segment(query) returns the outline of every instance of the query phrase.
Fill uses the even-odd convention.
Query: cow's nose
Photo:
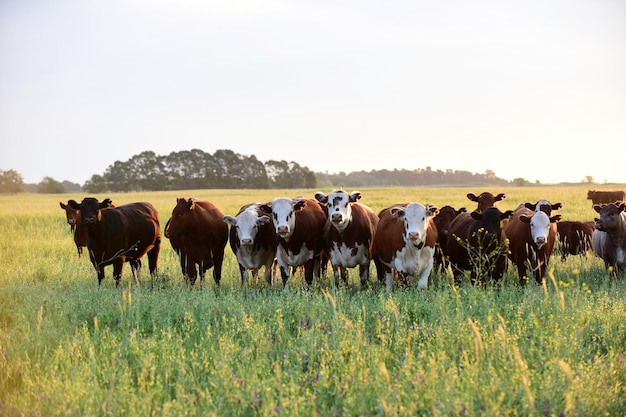
[[[332,221],[336,223],[338,223],[342,221],[343,217],[341,214],[333,214],[332,217]]]
[[[84,223],[89,224],[95,224],[96,222],[95,217],[87,217],[89,218],[84,218]]]
[[[288,226],[279,226],[277,229],[277,230],[279,234],[283,234],[288,233],[289,229]]]
[[[252,244],[252,239],[246,238],[247,239],[242,239],[241,241],[241,245],[243,246],[247,246]]]
[[[409,234],[409,238],[410,240],[414,240],[419,239],[419,232],[410,232]]]

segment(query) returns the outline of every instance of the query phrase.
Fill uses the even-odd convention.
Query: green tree
[[[66,193],[66,189],[64,185],[53,178],[48,176],[47,176],[38,184],[37,193],[58,194]]]
[[[11,169],[4,171],[0,169],[0,192],[7,193],[18,193],[25,192],[24,186],[24,182],[22,177],[16,170]]]
[[[107,181],[105,177],[101,175],[94,174],[89,180],[84,183],[83,189],[86,193],[90,193],[95,194],[102,193],[110,191],[108,187]]]

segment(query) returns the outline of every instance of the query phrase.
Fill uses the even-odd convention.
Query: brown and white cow
[[[63,209],[66,215],[66,220],[70,228],[71,233],[72,233],[79,257],[82,255],[82,248],[87,246],[87,235],[80,216],[80,210],[71,207],[63,202],[59,202],[61,209]],[[108,208],[117,206],[108,198],[102,201],[103,205],[108,204]]]
[[[437,207],[430,205],[424,205],[417,203],[401,203],[382,210],[379,214],[379,220],[374,238],[373,257],[377,270],[379,280],[385,279],[386,286],[389,291],[393,288],[393,271],[394,269],[402,280],[408,280],[410,285],[418,279],[418,289],[426,289],[433,265],[435,248],[437,240],[437,230],[433,222],[433,218],[437,212]]]
[[[182,272],[186,282],[193,286],[199,274],[201,283],[204,283],[205,272],[213,267],[213,276],[216,286],[220,285],[225,246],[228,240],[228,227],[224,221],[224,214],[219,208],[209,201],[192,198],[177,198],[171,217],[166,226],[165,235],[170,241],[172,247],[178,255]]]
[[[494,284],[500,281],[506,268],[506,248],[502,234],[502,222],[511,216],[512,211],[501,212],[497,207],[489,207],[483,212],[476,211],[469,213],[460,213],[450,224],[447,243],[448,258],[451,264],[456,285],[460,284],[465,270],[470,272],[471,284],[486,284],[489,277]]]
[[[617,191],[606,191],[588,190],[587,199],[592,200],[592,205],[599,204],[604,204],[618,202],[625,202],[625,192],[621,190]]]
[[[86,244],[90,254],[90,258],[97,272],[98,284],[104,279],[104,267],[113,264],[113,276],[117,287],[120,283],[124,261],[130,262],[134,277],[138,282],[138,271],[140,266],[139,259],[147,253],[149,264],[149,269],[152,277],[156,272],[161,242],[159,216],[156,210],[150,203],[142,202],[132,203],[109,209],[110,201],[99,202],[96,198],[83,198],[80,204],[73,200],[68,201],[68,205],[75,210],[80,210],[82,220],[81,223],[85,229],[87,239]]]
[[[264,267],[264,276],[268,284],[272,285],[272,269],[276,255],[277,240],[271,218],[259,209],[260,203],[254,203],[243,206],[235,217],[228,215],[224,216],[224,220],[230,227],[230,233],[229,238],[230,246],[237,259],[243,286],[248,280],[250,270],[254,279],[258,279],[259,268]]]
[[[528,269],[532,272],[537,284],[541,284],[545,277],[545,273],[555,244],[557,228],[555,223],[560,219],[560,214],[550,217],[542,210],[534,211],[526,207],[521,207],[515,210],[504,229],[504,234],[508,240],[509,252],[509,258],[517,267],[520,284],[525,285],[528,279]]]
[[[504,193],[500,193],[494,196],[491,192],[483,192],[478,196],[472,193],[469,193],[466,195],[469,200],[477,203],[478,205],[476,211],[483,213],[487,208],[491,207],[495,207],[495,203],[501,201],[506,197]]]
[[[532,203],[528,202],[524,203],[524,207],[534,211],[542,211],[546,213],[550,217],[553,210],[558,210],[562,208],[562,203],[550,203],[548,200],[542,199],[535,202],[537,203]]]
[[[591,221],[581,222],[583,221],[559,221],[557,224],[557,235],[562,261],[565,261],[568,255],[576,255],[581,254],[585,255],[587,251],[591,249],[592,238],[595,228],[595,222]]]
[[[367,285],[370,275],[369,271],[372,252],[373,239],[379,219],[377,215],[367,206],[358,202],[361,197],[361,193],[357,192],[350,194],[342,190],[335,190],[327,196],[321,192],[315,194],[315,199],[326,207],[328,219],[324,228],[324,249],[330,260],[333,270],[335,282],[338,286],[340,277],[347,284],[348,275],[347,268],[353,268],[359,266],[360,281],[362,286]]]
[[[594,210],[600,214],[600,218],[596,221],[596,228],[592,238],[592,247],[595,254],[603,259],[606,268],[614,274],[626,269],[626,203],[610,203],[602,205],[597,204],[593,206]]]
[[[452,221],[455,218],[460,214],[466,212],[466,208],[463,207],[458,210],[448,205],[445,205],[439,209],[437,215],[432,219],[437,229],[438,235],[437,244],[434,257],[434,265],[435,269],[444,266],[444,260],[447,256],[447,238],[449,234],[449,228]]]
[[[287,284],[292,269],[304,265],[305,280],[308,286],[312,286],[314,274],[319,278],[320,264],[320,256],[323,246],[323,231],[326,220],[326,215],[316,200],[300,198],[293,199],[289,198],[278,198],[259,207],[261,211],[272,216],[278,245],[276,255],[281,274],[284,290],[288,289]]]

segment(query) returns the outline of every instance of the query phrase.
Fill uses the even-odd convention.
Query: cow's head
[[[562,208],[562,203],[558,203],[552,204],[547,200],[543,199],[539,200],[535,203],[525,202],[524,207],[537,212],[541,211],[545,212],[550,218],[552,210],[557,210]]]
[[[361,193],[356,191],[350,194],[342,190],[335,190],[327,196],[320,192],[316,193],[315,197],[317,201],[325,205],[328,218],[336,229],[340,231],[344,229],[349,224],[351,217],[351,203],[357,202],[361,197]]]
[[[59,202],[60,207],[65,211],[67,224],[68,223],[69,224],[72,231],[74,231],[78,222],[80,221],[80,211],[71,207],[67,204],[62,203],[64,202]]]
[[[224,220],[227,224],[236,229],[240,246],[246,246],[253,245],[260,227],[271,223],[270,217],[263,215],[259,215],[257,205],[253,205],[240,212],[236,217],[228,215],[224,216]]]
[[[618,230],[619,226],[622,221],[622,217],[621,213],[626,209],[626,203],[609,203],[607,204],[595,204],[593,207],[596,212],[600,214],[600,218],[596,220],[595,228],[600,231],[607,232]]]
[[[196,203],[197,199],[193,198],[177,198],[175,207],[173,208],[171,217],[166,228],[167,233],[166,237],[172,238],[189,233],[195,226],[192,220],[194,216],[196,208]]]
[[[496,202],[503,200],[505,197],[505,193],[500,193],[494,196],[491,192],[484,192],[477,196],[472,193],[467,193],[467,198],[470,200],[478,203],[477,211],[482,212],[486,210],[490,207],[494,207]]]
[[[430,205],[424,205],[417,203],[410,203],[405,207],[395,206],[390,209],[392,215],[404,221],[404,239],[407,244],[411,244],[416,247],[421,248],[425,241],[429,222],[432,217],[436,215],[437,211],[437,207]]]
[[[482,221],[482,227],[485,239],[494,239],[499,240],[501,237],[501,221],[508,218],[514,213],[511,209],[503,213],[497,207],[491,207],[486,209],[483,213],[476,211],[472,212],[471,216],[474,220],[478,220]]]
[[[537,247],[539,249],[547,242],[551,224],[560,220],[560,215],[550,217],[543,211],[538,211],[530,216],[522,215],[520,217],[520,221],[530,225],[530,229],[532,241]]]
[[[437,229],[440,236],[445,237],[449,234],[449,228],[450,224],[455,217],[462,212],[466,212],[466,208],[464,207],[457,210],[447,204],[446,206],[440,208],[437,214],[433,219],[433,221]]]
[[[73,200],[68,200],[68,206],[76,210],[80,210],[80,215],[82,219],[82,224],[89,226],[96,225],[101,219],[101,210],[109,208],[112,204],[111,200],[108,198],[100,202],[95,198],[88,197],[83,199],[80,204]]]
[[[302,199],[278,198],[271,202],[263,204],[259,207],[261,211],[272,216],[276,232],[279,236],[286,240],[292,235],[295,228],[295,213],[306,206],[306,201]]]

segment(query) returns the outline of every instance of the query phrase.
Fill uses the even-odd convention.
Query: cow
[[[541,284],[545,278],[545,274],[556,239],[557,228],[555,223],[560,220],[560,214],[550,217],[542,210],[534,211],[526,207],[521,207],[515,210],[504,229],[504,235],[508,241],[509,253],[509,258],[517,267],[520,284],[524,286],[529,278],[527,271],[531,270],[537,284]]]
[[[550,203],[548,200],[542,199],[534,203],[526,202],[523,206],[531,210],[536,211],[543,211],[550,217],[553,210],[558,210],[562,208],[562,203]]]
[[[587,199],[592,200],[592,206],[598,204],[604,204],[618,202],[624,202],[626,198],[625,197],[625,192],[621,190],[619,191],[604,191],[588,190]]]
[[[495,203],[504,199],[506,194],[500,193],[494,196],[491,192],[483,192],[478,196],[472,193],[469,193],[466,195],[469,200],[478,203],[476,211],[480,212],[480,213],[484,212],[487,208],[491,207],[495,207]]]
[[[601,216],[596,220],[594,233],[592,239],[592,248],[594,253],[602,259],[603,259],[606,269],[615,275],[626,268],[626,204],[622,202],[601,205],[597,204],[593,206],[594,210]]]
[[[80,258],[82,254],[82,248],[87,246],[87,236],[80,217],[80,210],[71,207],[63,202],[59,202],[61,209],[63,209],[66,215],[66,220],[70,227],[71,233],[72,233],[79,257]],[[108,198],[102,201],[103,205],[108,205],[108,207],[115,207],[115,204]]]
[[[225,248],[228,241],[228,227],[224,220],[224,214],[219,208],[209,201],[192,198],[177,198],[165,231],[165,236],[169,239],[173,249],[178,254],[182,273],[186,282],[193,288],[199,273],[201,284],[204,284],[205,272],[211,268],[216,286],[220,285]]]
[[[228,215],[224,216],[224,222],[230,226],[229,240],[230,246],[237,259],[243,286],[248,282],[250,269],[255,282],[258,278],[258,271],[264,265],[264,276],[268,284],[272,285],[272,269],[276,255],[277,241],[271,218],[259,210],[260,203],[243,205],[235,217]]]
[[[483,213],[477,210],[470,213],[461,213],[451,222],[446,243],[448,258],[452,267],[455,283],[460,284],[464,271],[470,271],[470,279],[472,284],[487,284],[487,276],[494,284],[500,281],[506,268],[506,248],[502,234],[502,221],[508,219],[513,213],[510,209],[503,213],[497,207],[489,207]]]
[[[346,285],[348,277],[347,268],[353,268],[359,265],[359,274],[361,285],[366,287],[370,276],[370,265],[374,236],[379,219],[377,215],[367,206],[358,202],[362,196],[360,192],[354,192],[350,194],[342,190],[334,190],[327,196],[321,192],[315,193],[315,199],[326,207],[327,220],[324,229],[324,250],[331,262],[336,285],[339,285],[340,277]]]
[[[104,267],[113,264],[113,275],[116,285],[119,286],[123,269],[123,262],[129,261],[136,281],[138,282],[138,275],[140,264],[140,258],[147,254],[151,278],[156,272],[161,242],[159,214],[151,204],[146,202],[129,203],[118,207],[110,208],[110,201],[105,200],[100,203],[96,198],[85,197],[80,204],[73,200],[69,200],[68,204],[72,209],[79,210],[82,219],[81,223],[86,232],[86,245],[90,255],[90,259],[97,272],[98,284],[104,279]]]
[[[437,245],[436,246],[434,258],[434,265],[435,269],[440,266],[444,266],[444,260],[447,255],[447,238],[449,234],[449,226],[453,219],[460,214],[467,211],[465,207],[460,208],[458,210],[446,204],[445,206],[441,207],[436,215],[433,219],[433,223],[434,223],[438,233]]]
[[[586,254],[587,250],[591,249],[592,238],[595,228],[595,222],[591,221],[581,222],[583,221],[559,221],[557,224],[557,234],[559,246],[561,253],[561,260],[566,261],[567,256],[570,255]]]
[[[384,280],[388,290],[393,290],[393,271],[395,270],[401,279],[411,284],[418,278],[418,289],[427,289],[428,279],[433,266],[435,248],[437,240],[437,230],[433,222],[433,218],[437,212],[437,208],[432,205],[425,205],[411,202],[397,204],[382,210],[379,214],[379,220],[374,237],[373,254],[373,259],[376,266],[379,281]]]
[[[326,215],[316,200],[303,198],[287,198],[281,197],[260,206],[261,211],[272,216],[277,240],[277,261],[280,268],[284,291],[287,291],[291,268],[304,266],[305,280],[309,289],[312,284],[314,273],[319,279],[320,269],[320,257],[323,247],[323,231],[326,220]]]

